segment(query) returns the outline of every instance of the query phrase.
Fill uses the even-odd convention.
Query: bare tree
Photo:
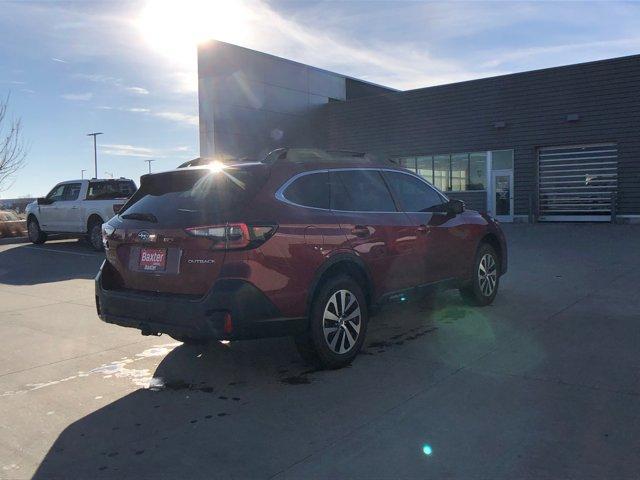
[[[25,166],[26,161],[27,149],[22,138],[22,131],[21,120],[8,117],[9,94],[5,100],[0,100],[0,191],[8,189],[12,182],[14,176],[19,170]]]

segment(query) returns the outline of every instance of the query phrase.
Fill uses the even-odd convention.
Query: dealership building
[[[503,221],[599,221],[640,222],[640,56],[631,56],[404,91],[400,91],[223,42],[213,41],[200,46],[198,54],[200,126],[200,154],[202,158],[260,157],[276,147],[291,146],[370,152],[385,156],[422,176],[451,197],[464,200],[469,207],[492,214]]]

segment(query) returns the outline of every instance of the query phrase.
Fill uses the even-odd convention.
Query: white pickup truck
[[[123,178],[115,179],[74,180],[61,182],[54,187],[46,197],[39,198],[27,206],[27,228],[30,241],[36,244],[45,243],[48,234],[63,234],[69,236],[85,236],[92,247],[97,251],[102,250],[101,225],[115,215],[137,188],[133,180]]]

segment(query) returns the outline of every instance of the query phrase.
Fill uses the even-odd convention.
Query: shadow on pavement
[[[245,478],[268,477],[301,458],[312,453],[316,443],[338,436],[368,418],[403,388],[414,388],[408,378],[417,375],[430,380],[443,373],[435,359],[416,372],[415,365],[395,359],[391,351],[398,344],[418,339],[426,351],[437,332],[431,321],[429,307],[418,307],[425,314],[404,319],[400,326],[388,320],[404,317],[404,308],[414,310],[415,306],[399,306],[389,315],[384,315],[379,323],[374,319],[365,350],[352,367],[334,371],[312,371],[301,360],[289,338],[268,339],[224,344],[218,342],[204,347],[180,345],[167,354],[155,372],[149,389],[140,389],[73,423],[63,431],[50,449],[34,476],[34,479],[115,477],[120,478]],[[381,395],[374,403],[370,401],[371,395]]]
[[[63,281],[73,279],[94,279],[104,258],[103,254],[93,251],[83,240],[70,240],[59,242],[53,242],[40,245],[25,244],[0,251],[0,284],[13,285],[32,285]]]

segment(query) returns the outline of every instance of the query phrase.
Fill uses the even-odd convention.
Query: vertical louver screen
[[[617,190],[617,146],[613,144],[601,144],[597,145],[540,148],[539,153],[539,207],[540,221],[606,221],[610,219],[613,196]]]

